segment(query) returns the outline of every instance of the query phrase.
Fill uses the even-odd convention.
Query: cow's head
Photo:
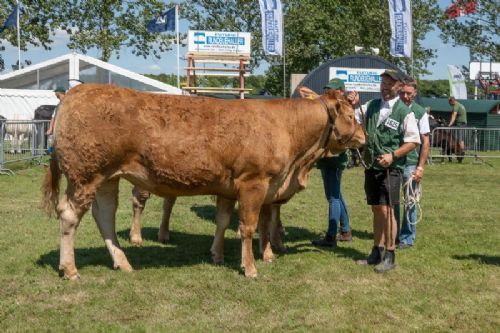
[[[333,129],[327,147],[327,149],[334,153],[341,152],[349,148],[357,148],[365,144],[366,137],[363,129],[356,120],[354,110],[352,106],[344,95],[334,90],[327,90],[324,95],[319,95],[308,88],[304,87],[299,88],[300,95],[304,98],[313,99],[317,100],[329,115],[330,118],[333,122]]]

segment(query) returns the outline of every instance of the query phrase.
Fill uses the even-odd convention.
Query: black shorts
[[[368,205],[389,205],[388,191],[389,187],[387,179],[387,170],[381,170],[369,169],[365,171],[365,191]],[[392,204],[393,205],[399,204],[400,194],[400,185],[401,171],[393,169],[389,171],[390,189]]]

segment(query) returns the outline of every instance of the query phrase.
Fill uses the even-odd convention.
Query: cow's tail
[[[59,191],[61,176],[61,172],[58,161],[55,151],[52,151],[50,161],[50,165],[45,176],[41,190],[42,190],[43,196],[41,206],[50,217],[55,210],[58,203],[59,195]]]

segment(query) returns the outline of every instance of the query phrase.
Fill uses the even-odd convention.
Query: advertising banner
[[[259,0],[260,10],[261,10],[262,30],[262,35],[263,47],[265,54],[274,55],[283,55],[283,22],[281,0]]]
[[[251,34],[246,32],[231,32],[209,31],[199,31],[189,30],[188,35],[188,52],[201,53],[222,53],[242,55],[250,55],[251,51]]]
[[[329,76],[329,80],[336,78],[343,80],[345,85],[346,91],[351,91],[355,90],[359,92],[380,92],[380,87],[381,79],[380,75],[386,70],[384,69],[369,69],[338,67],[330,67]]]
[[[391,30],[390,50],[390,54],[395,57],[405,57],[412,58],[412,15],[411,0],[388,0],[389,4],[389,11]]]

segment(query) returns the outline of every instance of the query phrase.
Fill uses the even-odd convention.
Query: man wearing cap
[[[347,155],[345,151],[343,153],[326,157],[318,160],[317,165],[321,172],[324,187],[325,195],[329,205],[328,214],[328,228],[325,237],[317,240],[313,240],[312,244],[316,246],[329,247],[336,247],[338,241],[352,241],[352,236],[349,223],[349,218],[345,202],[341,193],[341,181],[342,173],[347,165]],[[334,78],[323,88],[326,90],[335,90],[343,95],[345,90],[344,82],[340,79]],[[337,236],[337,226],[339,222],[341,226],[341,232]]]
[[[56,96],[59,100],[59,103],[52,114],[52,117],[50,121],[49,127],[46,132],[46,135],[52,135],[54,130],[54,126],[55,116],[57,112],[57,110],[60,104],[63,100],[65,96],[66,90],[65,91],[64,87],[58,86],[54,91],[54,92]]]
[[[376,272],[381,273],[395,269],[395,243],[397,228],[392,205],[399,204],[400,175],[403,169],[406,155],[420,143],[419,131],[415,117],[409,108],[399,98],[398,94],[402,87],[404,76],[396,70],[388,69],[381,74],[381,84],[380,89],[382,98],[370,101],[366,108],[357,108],[357,118],[367,131],[367,146],[364,151],[363,159],[368,168],[365,172],[365,191],[368,205],[372,206],[374,233],[374,245],[367,259],[358,261],[361,264],[373,265]],[[348,97],[352,104],[357,104],[359,100],[358,92],[351,92]]]

